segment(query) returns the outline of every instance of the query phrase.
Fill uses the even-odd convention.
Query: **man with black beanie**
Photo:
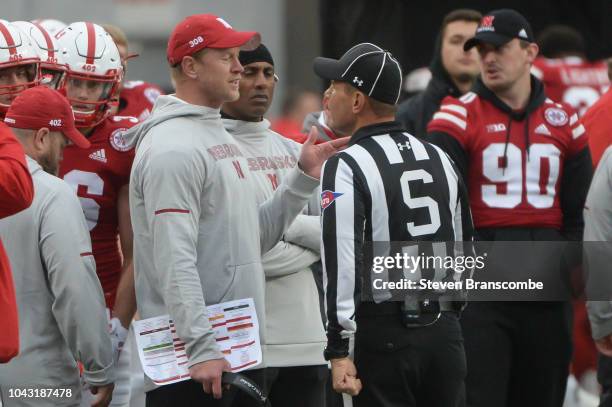
[[[325,385],[330,371],[323,357],[325,337],[320,308],[319,296],[312,267],[320,261],[320,232],[318,194],[313,194],[309,204],[288,229],[282,240],[266,253],[262,253],[262,263],[265,275],[265,297],[266,331],[263,357],[265,368],[264,387],[273,406],[287,406],[320,407],[325,405]],[[271,130],[269,121],[264,117],[272,101],[277,80],[272,56],[264,44],[251,51],[242,50],[239,54],[239,60],[244,69],[239,85],[240,99],[222,105],[223,125],[234,138],[248,162],[252,175],[248,180],[259,204],[268,199],[297,164],[301,145]]]
[[[433,115],[438,109],[443,98],[447,96],[459,97],[470,90],[479,72],[476,50],[463,51],[463,44],[474,34],[479,21],[482,16],[480,12],[469,9],[458,9],[451,12],[444,17],[439,34],[436,40],[434,55],[430,65],[432,77],[426,89],[401,103],[398,108],[396,118],[408,132],[420,138],[426,136],[426,128]]]

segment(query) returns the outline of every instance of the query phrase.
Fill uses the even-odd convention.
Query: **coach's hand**
[[[321,170],[323,164],[326,160],[346,147],[350,138],[346,137],[319,144],[315,144],[318,137],[318,131],[315,126],[312,126],[307,139],[304,143],[301,152],[299,160],[299,165],[303,172],[312,177],[318,179],[320,178]]]
[[[600,339],[595,341],[596,347],[599,352],[606,356],[611,357],[612,357],[612,334],[604,337]]]
[[[357,396],[362,388],[361,380],[357,378],[357,371],[353,362],[349,358],[331,359],[332,373],[332,381],[333,387],[336,392],[343,393],[353,396]]]
[[[114,384],[112,382],[111,384],[100,386],[91,386],[90,390],[95,396],[91,405],[93,407],[106,407],[110,404],[112,397],[112,393],[114,388]]]
[[[224,371],[231,371],[231,366],[226,359],[222,358],[223,359],[215,359],[196,364],[189,368],[189,372],[192,379],[202,384],[204,391],[208,394],[212,392],[214,399],[220,399],[222,396],[222,385],[221,376]]]

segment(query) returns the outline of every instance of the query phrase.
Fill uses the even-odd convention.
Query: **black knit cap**
[[[274,62],[271,54],[267,47],[262,43],[255,49],[251,51],[240,51],[239,56],[239,60],[241,65],[245,66],[252,63],[259,62],[266,62],[274,66]]]

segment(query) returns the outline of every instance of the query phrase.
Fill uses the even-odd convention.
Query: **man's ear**
[[[535,43],[531,43],[527,48],[527,53],[529,62],[532,63],[534,62],[539,52],[539,48],[537,44]]]
[[[194,58],[191,56],[186,56],[182,59],[181,64],[181,68],[184,75],[192,79],[196,79],[197,77],[197,73],[195,67],[196,62]]]
[[[352,96],[352,110],[353,114],[357,114],[363,111],[367,102],[365,94],[359,91],[355,91]]]
[[[45,127],[35,130],[34,129],[33,146],[37,153],[45,153],[48,149],[51,142],[51,135],[49,129]]]

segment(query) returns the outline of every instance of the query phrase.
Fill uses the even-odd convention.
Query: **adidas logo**
[[[525,29],[521,29],[519,33],[518,34],[519,37],[526,39],[528,38],[528,36]]]
[[[104,148],[99,150],[95,151],[89,155],[90,160],[91,159],[105,163],[107,163],[107,160]]]
[[[548,128],[544,124],[540,124],[535,130],[534,132],[537,134],[548,135],[546,136],[551,136],[551,133]]]

